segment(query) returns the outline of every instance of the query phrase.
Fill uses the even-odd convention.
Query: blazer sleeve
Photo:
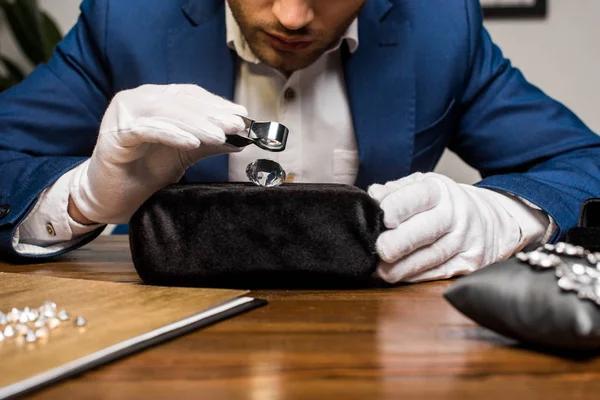
[[[48,64],[40,66],[22,83],[0,94],[0,212],[0,258],[11,261],[27,261],[25,257],[15,252],[12,241],[15,230],[35,205],[38,195],[47,187],[53,184],[60,176],[88,158],[93,150],[102,117],[112,96],[108,64],[105,55],[108,7],[108,0],[85,0],[81,6],[81,15],[77,23],[58,46]],[[102,230],[98,230],[86,240],[78,243],[77,248],[95,238]],[[73,248],[68,248],[58,253],[63,253]]]
[[[469,17],[470,40],[469,65],[461,101],[462,113],[458,131],[448,146],[469,164],[479,170],[484,178],[477,186],[507,192],[525,199],[538,206],[554,219],[559,228],[551,240],[555,241],[564,236],[568,228],[576,225],[580,207],[587,198],[600,197],[600,138],[562,104],[552,99],[527,81],[518,69],[514,68],[494,43],[483,26],[481,8],[478,0],[465,0]]]

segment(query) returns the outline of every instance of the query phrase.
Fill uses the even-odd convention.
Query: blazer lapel
[[[185,23],[170,30],[168,45],[168,77],[169,83],[191,83],[196,84],[213,93],[233,101],[235,74],[235,55],[228,47],[226,43],[225,4],[224,0],[181,0],[181,9],[186,18]],[[220,155],[201,160],[188,169],[182,181],[189,182],[223,182],[228,180],[228,155]]]
[[[359,17],[359,47],[355,53],[348,56],[345,62],[345,75],[359,151],[360,164],[356,185],[364,188],[373,183],[383,183],[403,177],[410,173],[414,137],[416,92],[415,57],[414,42],[411,37],[411,25],[397,5],[393,5],[387,0],[367,1],[367,5]]]

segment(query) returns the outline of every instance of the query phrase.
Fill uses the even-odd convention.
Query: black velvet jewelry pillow
[[[578,298],[576,292],[564,291],[558,286],[558,279],[553,268],[537,270],[512,257],[506,261],[489,266],[468,276],[461,278],[447,289],[444,296],[456,309],[477,323],[500,334],[534,346],[558,350],[600,350],[600,306],[590,300]]]
[[[130,245],[134,264],[141,278],[148,284],[234,288],[289,288],[293,287],[332,288],[365,286],[373,283],[372,275],[378,262],[374,244],[383,227],[383,211],[365,192],[352,186],[325,184],[286,184],[273,188],[258,187],[250,183],[223,183],[216,184],[173,185],[158,192],[145,202],[130,220]]]
[[[568,243],[551,244],[530,253],[521,253],[510,259],[487,267],[461,279],[446,290],[445,297],[456,308],[465,315],[481,325],[508,337],[530,344],[556,350],[600,350],[600,252],[600,199],[590,199],[583,204],[578,227],[570,229],[567,234]]]

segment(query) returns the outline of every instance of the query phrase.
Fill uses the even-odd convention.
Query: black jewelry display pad
[[[249,183],[216,183],[212,184],[172,185],[156,193],[135,213],[130,222],[130,245],[135,268],[144,282],[155,285],[236,288],[335,288],[372,286],[376,281],[372,276],[379,260],[375,250],[376,239],[383,230],[383,212],[377,203],[362,190],[352,186],[332,184],[286,184],[273,188],[260,187]]]
[[[544,349],[564,351],[600,351],[600,306],[587,299],[580,299],[575,292],[561,290],[554,268],[546,269],[535,269],[513,257],[508,260],[492,265],[460,279],[446,290],[444,296],[456,309],[477,323],[500,334],[517,340],[525,344]],[[567,232],[567,243],[580,246],[592,252],[600,251],[600,199],[590,199],[583,204],[578,225]],[[575,258],[565,257],[569,264],[582,261]]]

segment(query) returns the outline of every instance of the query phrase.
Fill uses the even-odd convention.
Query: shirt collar
[[[255,64],[259,64],[260,60],[254,55],[242,33],[238,24],[234,17],[227,1],[225,1],[226,5],[226,35],[227,45],[237,53],[240,58],[247,62]],[[350,52],[354,53],[357,49],[359,45],[358,24],[358,19],[356,18],[336,43],[336,44],[326,51],[325,54],[338,50],[344,41],[346,41]]]

